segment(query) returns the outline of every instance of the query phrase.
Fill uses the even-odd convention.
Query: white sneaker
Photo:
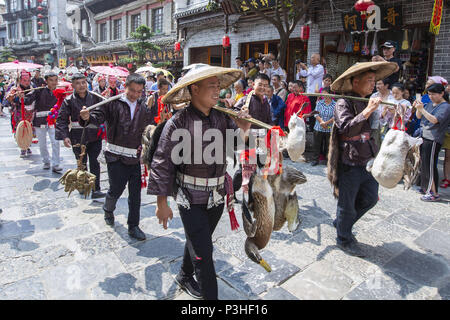
[[[56,167],[55,165],[52,169],[52,171],[56,173],[59,173],[64,169],[58,165]]]
[[[43,168],[45,170],[49,170],[50,168],[50,163],[44,163]]]

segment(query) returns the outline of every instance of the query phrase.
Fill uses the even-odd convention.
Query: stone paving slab
[[[437,287],[441,285],[445,278],[450,276],[450,271],[448,261],[442,260],[430,254],[428,254],[415,250],[407,249],[387,263],[384,267],[387,271],[390,271],[404,278],[420,285],[433,287]]]
[[[399,300],[404,299],[421,300],[426,299],[438,290],[427,287],[422,287],[403,278],[395,274],[387,272],[386,273],[378,272],[370,276],[362,283],[346,295],[344,299],[353,300]]]
[[[316,300],[333,299],[340,299],[349,291],[353,284],[352,279],[342,272],[336,270],[331,262],[323,260],[312,265],[305,270],[286,281],[281,287],[289,292],[300,300],[308,300],[312,299]]]
[[[0,300],[43,300],[47,298],[45,293],[44,286],[38,275],[30,278],[20,280],[11,284],[0,286]]]
[[[275,254],[267,250],[260,252],[260,253],[264,260],[268,262],[272,269],[270,273],[266,271],[259,265],[248,259],[241,265],[227,269],[219,273],[218,276],[233,287],[242,292],[248,296],[255,296],[260,294],[272,287],[278,285],[284,281],[290,276],[301,270],[298,267],[283,260],[278,259]]]

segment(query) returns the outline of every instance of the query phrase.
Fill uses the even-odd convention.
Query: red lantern
[[[132,63],[128,63],[127,66],[128,69],[132,69],[133,65]]]
[[[42,21],[38,21],[37,25],[38,24],[40,26],[44,25],[43,24],[43,22]]]
[[[41,29],[40,29],[36,31],[40,34],[43,34],[44,31]]]
[[[355,3],[354,7],[356,11],[360,12],[362,21],[362,30],[364,30],[364,26],[367,15],[367,9],[371,6],[375,4],[372,0],[359,0]]]
[[[42,11],[43,9],[43,7],[42,6],[38,6],[37,9],[38,11]]]
[[[39,2],[37,3],[42,3],[44,1],[42,0],[36,0]]]
[[[41,14],[38,14],[37,17],[38,19],[42,19],[45,17]]]
[[[226,49],[230,47],[230,40],[228,36],[226,35],[225,35],[222,40],[222,45],[224,49]]]
[[[301,35],[300,37],[302,41],[307,41],[309,39],[310,35],[310,27],[307,25],[305,25],[301,27]]]
[[[180,42],[175,42],[174,47],[174,51],[177,52],[181,51],[181,46]]]

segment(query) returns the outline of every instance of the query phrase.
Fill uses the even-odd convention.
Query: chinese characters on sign
[[[442,16],[443,4],[443,0],[435,0],[433,11],[432,19],[430,25],[430,29],[429,31],[434,34],[437,35],[439,34]]]
[[[153,61],[162,62],[174,60],[178,60],[183,59],[183,52],[182,50],[178,52],[174,52],[173,48],[162,48],[162,50],[160,51],[153,51],[148,53],[146,58]]]
[[[385,28],[401,27],[403,23],[402,18],[402,6],[397,6],[397,5],[382,7],[376,5],[369,7],[367,19],[363,22],[365,23],[364,30],[375,30]],[[345,32],[359,31],[363,30],[362,25],[363,21],[361,17],[360,13],[353,9],[351,12],[345,13],[342,14],[343,25]],[[435,0],[438,1],[443,1],[441,0]]]

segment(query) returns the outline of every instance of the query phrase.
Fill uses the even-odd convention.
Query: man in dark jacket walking
[[[98,125],[105,122],[107,127],[107,143],[105,152],[110,186],[106,196],[104,207],[105,221],[110,226],[114,226],[114,211],[118,200],[128,183],[128,204],[129,208],[128,221],[128,235],[141,241],[146,239],[144,232],[139,228],[141,197],[141,171],[140,158],[142,149],[141,144],[142,135],[146,127],[151,122],[150,111],[141,97],[146,81],[141,75],[132,74],[126,79],[125,92],[120,99],[113,101],[90,112],[84,108],[80,113],[80,122],[81,126]]]
[[[71,146],[77,160],[79,159],[81,152],[81,148],[78,144],[82,143],[86,145],[86,155],[83,160],[85,166],[87,162],[87,158],[89,158],[89,170],[92,174],[96,175],[95,190],[92,195],[92,199],[105,197],[105,194],[100,191],[100,165],[97,159],[102,149],[102,140],[98,133],[99,129],[98,124],[88,126],[85,131],[84,141],[81,141],[83,131],[83,127],[78,123],[80,112],[83,106],[91,106],[101,101],[99,97],[91,94],[88,90],[88,85],[85,76],[78,73],[73,76],[72,81],[72,85],[74,92],[72,95],[65,99],[60,109],[56,123],[56,140],[63,140],[64,144],[69,149]],[[69,131],[69,124],[71,129]]]

